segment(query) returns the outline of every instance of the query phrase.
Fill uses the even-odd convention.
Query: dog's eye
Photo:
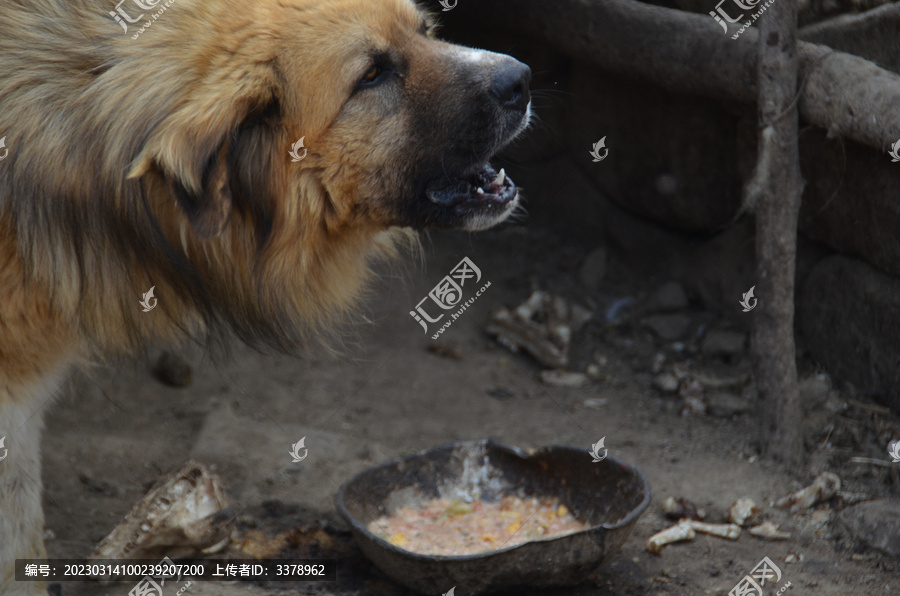
[[[363,82],[370,83],[374,82],[382,74],[383,70],[379,65],[373,65],[369,70],[363,77]]]
[[[364,88],[376,86],[383,81],[390,72],[390,70],[378,64],[373,64],[366,72],[359,82],[359,87]]]

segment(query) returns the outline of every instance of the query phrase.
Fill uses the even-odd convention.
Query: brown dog
[[[188,337],[219,338],[229,330],[248,343],[290,350],[343,314],[365,281],[371,260],[390,254],[410,229],[439,228],[484,229],[506,219],[518,206],[518,189],[486,163],[494,153],[526,128],[530,117],[529,68],[510,57],[451,45],[432,38],[430,20],[409,0],[127,0],[18,0],[0,5],[0,82],[0,210],[0,437],[6,437],[0,463],[0,594],[22,596],[42,593],[43,585],[12,580],[14,558],[43,558],[39,439],[45,405],[76,366],[93,358],[134,351],[150,342],[173,343]]]

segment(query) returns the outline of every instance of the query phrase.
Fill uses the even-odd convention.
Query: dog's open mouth
[[[480,210],[504,207],[514,200],[518,193],[518,189],[512,179],[508,177],[502,168],[498,174],[488,163],[475,172],[457,179],[442,178],[434,180],[426,186],[426,195],[431,202],[441,207],[459,207]]]

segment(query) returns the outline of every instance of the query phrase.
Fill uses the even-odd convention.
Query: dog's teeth
[[[476,191],[478,195],[484,195],[485,193],[484,189],[480,187],[478,187]]]
[[[499,173],[493,182],[493,184],[500,185],[498,186],[503,186],[506,180],[506,176],[505,169],[501,169]]]

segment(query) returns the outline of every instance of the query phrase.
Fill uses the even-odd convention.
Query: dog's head
[[[527,127],[530,118],[529,67],[508,56],[453,45],[434,38],[430,19],[409,0],[292,0],[256,3],[252,13],[239,19],[209,14],[206,20],[234,23],[240,30],[220,32],[199,79],[178,108],[152,132],[131,173],[137,177],[152,170],[160,174],[199,237],[210,238],[222,233],[235,211],[266,221],[258,230],[280,226],[279,218],[302,218],[304,226],[316,225],[325,230],[384,229],[393,227],[483,229],[501,222],[517,208],[519,191],[511,178],[489,166],[489,159]]]

